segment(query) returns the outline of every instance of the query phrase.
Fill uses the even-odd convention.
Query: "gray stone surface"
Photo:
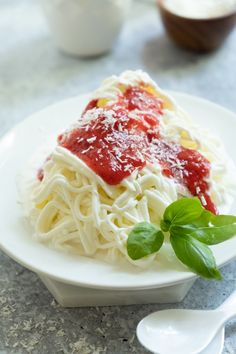
[[[51,40],[37,2],[32,0],[0,0],[0,135],[4,134],[7,130],[33,112],[61,99],[96,88],[102,78],[114,73],[118,73],[127,68],[141,68],[149,72],[163,87],[183,91],[208,98],[236,111],[236,31],[228,39],[223,48],[214,54],[201,56],[182,51],[174,46],[165,35],[152,2],[136,1],[126,27],[113,52],[109,56],[88,60],[80,60],[68,57],[57,50]],[[152,305],[102,308],[64,309],[59,307],[39,280],[36,275],[21,267],[0,252],[0,353],[34,353],[39,354],[50,353],[147,353],[135,339],[135,329],[138,322],[142,317],[155,310],[169,306]],[[170,306],[210,309],[220,304],[236,287],[236,263],[233,262],[223,268],[224,279],[221,283],[198,280],[182,304]],[[236,354],[236,321],[231,321],[226,328],[226,338],[224,354]]]

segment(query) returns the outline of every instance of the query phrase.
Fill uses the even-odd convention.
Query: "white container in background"
[[[58,47],[70,54],[81,56],[96,56],[108,52],[113,46],[121,30],[132,0],[41,0],[46,17],[53,36]]]

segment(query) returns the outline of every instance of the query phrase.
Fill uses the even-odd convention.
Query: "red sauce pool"
[[[84,112],[81,120],[77,128],[58,137],[58,143],[62,146],[70,151],[82,160],[98,175],[107,183],[111,185],[119,184],[123,179],[131,175],[134,170],[140,170],[145,166],[147,162],[153,163],[158,162],[162,167],[162,173],[169,178],[173,178],[179,183],[187,187],[190,192],[193,196],[198,196],[205,208],[214,213],[218,212],[209,195],[209,186],[207,182],[210,171],[210,163],[205,157],[195,150],[184,148],[179,144],[167,142],[161,135],[159,129],[159,123],[163,113],[163,101],[140,87],[128,87],[124,94],[121,95],[116,103],[103,108],[97,108],[98,101],[94,100],[89,103]]]

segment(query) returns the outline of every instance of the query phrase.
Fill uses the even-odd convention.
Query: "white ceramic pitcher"
[[[53,36],[58,47],[70,54],[81,56],[96,56],[108,52],[113,46],[121,30],[132,0],[41,0],[46,17]]]

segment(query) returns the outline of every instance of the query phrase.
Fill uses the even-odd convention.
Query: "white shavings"
[[[150,145],[151,156],[159,161],[165,161],[169,163],[170,165],[170,167],[178,165],[182,167],[181,163],[178,160],[176,156],[173,156],[173,152],[177,152],[178,151],[178,147],[176,147],[173,145],[172,144],[170,149],[170,146],[166,143],[162,144],[164,143],[162,141],[157,139],[153,139],[152,143],[154,143]]]
[[[172,162],[171,163],[172,168],[176,168],[181,170],[181,169],[183,170],[186,164],[186,161],[180,161],[179,159],[175,159],[173,162],[173,160],[171,161],[169,157],[168,162]]]
[[[184,175],[183,171],[178,169],[176,170],[173,168],[172,170],[174,173],[175,178],[181,180],[183,179]]]
[[[116,156],[117,160],[121,163],[123,164],[127,162],[127,160],[125,160],[127,159],[123,160],[118,156]]]
[[[116,158],[114,154],[110,151],[108,151],[108,155],[112,158],[111,159],[115,160]]]
[[[121,167],[117,162],[116,156],[110,151],[108,151],[108,153],[111,159],[110,161],[112,170],[115,172],[116,171],[120,171],[121,169]]]
[[[97,124],[100,123],[104,125],[104,129],[106,130],[112,128],[117,121],[117,119],[114,115],[114,110],[109,110],[95,107],[95,108],[89,110],[84,113],[83,118],[78,121],[77,127],[84,128],[86,132],[87,131],[88,131],[90,123],[94,122],[93,129],[95,129]]]
[[[85,139],[83,137],[79,137],[76,139],[79,144],[81,142]]]
[[[136,152],[136,154],[137,158],[141,160],[141,162],[144,162],[145,160],[142,154],[138,149]]]
[[[117,121],[117,119],[118,118],[114,117],[114,111],[110,110],[106,110],[104,115],[105,117],[105,118],[102,123],[104,124],[106,128],[110,128],[108,127],[112,126],[112,128]]]
[[[189,172],[186,170],[183,171],[183,172],[186,177],[189,176]]]
[[[116,156],[121,156],[122,154],[121,155],[121,150],[116,146],[114,147],[113,148],[114,153],[115,151]]]
[[[205,197],[202,195],[200,197],[203,207],[204,206],[208,205],[207,204]]]
[[[129,118],[130,118],[137,121],[137,125],[136,126],[133,122],[132,128],[138,128],[139,126],[140,119],[142,119],[142,125],[147,128],[149,128],[150,125],[148,123],[145,119],[139,118],[141,117],[136,114],[132,114],[134,113],[132,112],[128,114]]]
[[[117,164],[117,162],[113,160],[111,160],[111,167],[114,172],[119,171],[121,170],[121,166]]]
[[[91,146],[85,150],[84,150],[80,153],[84,154],[93,149],[95,148],[92,146]]]
[[[125,173],[127,171],[132,172],[133,168],[134,167],[130,164],[126,165],[125,165],[124,169]]]
[[[92,142],[96,141],[97,137],[95,135],[94,137],[88,138],[87,141],[89,143],[94,143]]]
[[[196,194],[199,194],[201,191],[200,187],[198,185],[196,188]]]
[[[104,140],[108,142],[114,142],[114,137],[112,135],[108,135]]]
[[[133,111],[132,109],[132,113],[131,111],[128,116],[131,118],[138,119],[143,116],[147,116],[151,117],[156,118],[157,123],[158,122],[160,117],[160,115],[159,115],[155,112],[151,111],[150,109],[145,111],[140,110],[138,109],[134,109]]]
[[[93,121],[96,120],[103,114],[104,110],[104,109],[94,107],[96,108],[91,109],[87,111],[83,114],[83,118],[78,121],[77,124],[78,127],[82,127],[86,126]]]

